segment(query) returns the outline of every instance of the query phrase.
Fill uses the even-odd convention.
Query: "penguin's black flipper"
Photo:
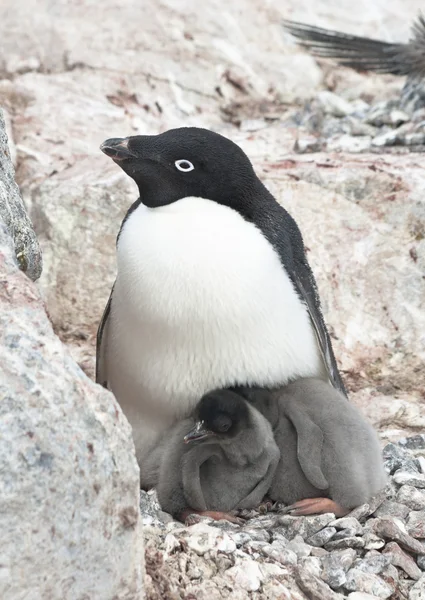
[[[98,328],[96,342],[96,382],[106,388],[108,387],[108,381],[105,363],[105,358],[107,338],[107,330],[109,323],[109,318],[111,307],[112,294],[113,294],[115,283],[114,283],[107,303],[105,308]]]
[[[321,464],[322,462],[322,448],[324,439],[322,431],[318,425],[314,423],[307,413],[301,408],[297,402],[294,403],[290,402],[286,409],[286,414],[296,429],[297,435],[297,457],[305,476],[312,485],[321,490],[328,489],[329,484],[322,472]]]
[[[297,265],[297,271],[292,271],[292,278],[298,292],[306,304],[309,314],[316,336],[318,344],[328,376],[334,387],[347,396],[346,391],[337,367],[329,335],[320,309],[316,285],[310,267],[305,264],[303,266]]]
[[[284,28],[301,42],[298,43],[316,57],[333,59],[342,65],[360,71],[369,71],[379,73],[388,73],[401,76],[406,75],[422,78],[425,74],[425,20],[420,14],[412,27],[413,39],[407,43],[390,43],[365,37],[353,35],[288,20],[283,21]]]

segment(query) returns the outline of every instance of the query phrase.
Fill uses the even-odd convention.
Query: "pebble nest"
[[[301,518],[280,513],[282,505],[275,506],[271,512],[262,515],[256,511],[241,511],[247,522],[241,526],[200,517],[195,524],[187,526],[175,521],[160,509],[155,492],[141,492],[140,504],[146,540],[147,599],[152,600],[182,599],[187,600],[230,598],[236,600],[245,598],[287,600],[335,600],[343,598],[354,600],[370,600],[377,598],[396,600],[425,600],[425,433],[387,444],[382,451],[388,477],[388,487],[366,504],[358,507],[345,517],[336,519],[332,513]]]

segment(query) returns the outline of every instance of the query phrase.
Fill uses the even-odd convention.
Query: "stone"
[[[411,556],[404,552],[396,542],[391,542],[386,545],[382,553],[389,557],[391,564],[404,570],[404,571],[411,579],[418,580],[421,576],[421,571]]]
[[[354,537],[348,537],[340,539],[335,541],[331,540],[331,541],[325,544],[325,549],[329,551],[333,550],[337,550],[349,548],[363,548],[365,544],[364,540],[360,537],[352,536]]]
[[[397,444],[389,443],[384,447],[383,452],[384,464],[387,472],[391,474],[400,469],[406,472],[414,473],[418,473],[418,468],[414,458]]]
[[[373,526],[374,531],[377,535],[389,540],[398,542],[401,547],[414,554],[421,554],[425,553],[425,545],[421,543],[410,535],[408,535],[392,517],[384,517],[376,520]]]
[[[415,435],[399,439],[398,444],[402,447],[411,450],[425,450],[425,434],[417,434]]]
[[[418,510],[425,509],[425,492],[423,492],[410,485],[402,485],[399,490],[396,497],[397,501],[403,504],[409,508],[413,510]]]
[[[263,576],[259,566],[255,561],[248,558],[237,559],[235,566],[227,570],[224,575],[232,584],[237,586],[248,592],[254,592],[258,590],[263,580]]]
[[[374,513],[374,517],[393,516],[403,519],[402,520],[406,519],[409,513],[409,508],[403,504],[389,500],[385,500],[378,508]]]
[[[355,537],[357,533],[357,528],[345,528],[347,529],[342,529],[338,531],[337,532],[332,538],[332,541],[336,541],[342,539],[350,537]]]
[[[334,520],[329,524],[331,527],[335,527],[336,529],[341,530],[347,529],[354,530],[356,535],[360,535],[362,533],[363,529],[362,525],[358,521],[357,519],[350,517],[344,517]]]
[[[278,522],[282,529],[282,533],[290,540],[294,539],[298,534],[309,543],[308,539],[313,535],[326,527],[331,521],[335,520],[333,514],[320,514],[322,515],[303,517],[293,517],[289,515],[280,516]]]
[[[410,512],[408,519],[406,524],[408,532],[412,537],[417,538],[425,538],[425,509],[420,511],[414,511]]]
[[[318,101],[321,106],[326,114],[332,115],[336,117],[343,117],[348,115],[354,112],[354,107],[348,102],[336,94],[326,90],[318,93],[317,98]]]
[[[370,594],[362,592],[352,592],[348,594],[347,598],[350,600],[376,600],[377,596]]]
[[[181,536],[186,542],[189,548],[201,556],[207,552],[213,550],[220,551],[226,553],[233,553],[236,549],[236,544],[227,533],[222,531],[203,522],[200,522],[187,528],[181,528],[179,532]]]
[[[306,542],[312,546],[322,547],[334,537],[336,533],[336,527],[325,527],[319,531],[308,538]]]
[[[425,598],[425,575],[421,575],[423,576],[414,584],[410,590],[409,596],[409,600],[424,600]]]
[[[407,472],[401,470],[397,470],[393,476],[395,482],[400,485],[409,485],[418,488],[425,488],[425,475],[423,475],[418,473],[417,475]]]
[[[362,537],[365,543],[365,547],[364,545],[365,550],[379,549],[385,546],[385,541],[381,538],[377,536],[372,532],[370,531],[366,531]]]
[[[417,563],[419,567],[422,571],[425,571],[425,554],[421,554],[423,555],[418,555],[417,559]]]
[[[368,593],[380,598],[389,598],[394,593],[395,589],[381,579],[378,575],[364,572],[361,569],[353,568],[347,572],[347,579],[345,584],[345,588],[350,591],[359,591]]]
[[[53,332],[37,287],[17,268],[12,241],[4,225],[0,223],[0,468],[1,473],[0,524],[2,538],[0,592],[1,600],[20,600],[24,598],[113,598],[127,600],[143,596],[143,542],[139,509],[139,473],[129,424],[111,393],[92,383],[73,360],[68,351]]]
[[[42,258],[39,243],[32,224],[29,218],[20,192],[15,180],[15,173],[8,145],[5,122],[0,107],[0,219],[4,222],[9,233],[13,239],[15,256],[20,269],[34,281],[40,277],[42,269]]]
[[[334,552],[325,556],[321,560],[322,568],[321,577],[332,589],[336,589],[344,585],[346,578],[346,573],[350,567],[351,567],[356,556],[355,550],[351,549]]]
[[[304,542],[303,538],[301,536],[297,536],[286,545],[287,549],[292,550],[296,554],[298,558],[303,558],[309,556],[311,552],[312,548],[309,544]]]
[[[297,554],[292,550],[288,548],[282,547],[278,542],[274,542],[271,544],[267,544],[261,547],[261,551],[263,555],[269,557],[283,565],[295,565],[298,559]]]
[[[300,588],[307,596],[311,600],[342,600],[343,595],[333,591],[327,584],[318,577],[313,574],[307,569],[301,566],[298,566],[295,572],[295,578],[297,583]]]
[[[356,563],[355,568],[360,570],[366,573],[378,574],[382,572],[390,563],[390,558],[379,553],[375,554],[369,555],[364,558],[360,560]]]

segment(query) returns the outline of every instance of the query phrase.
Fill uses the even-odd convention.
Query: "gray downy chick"
[[[244,508],[253,508],[259,505],[270,487],[280,456],[270,424],[262,415],[241,396],[229,390],[222,390],[209,393],[200,400],[195,410],[194,416],[179,423],[163,438],[163,449],[157,489],[159,501],[163,510],[182,520],[192,513],[204,514],[216,519],[224,518],[235,521],[228,511]]]
[[[281,454],[281,458],[268,494],[272,500],[289,504],[288,511],[295,515],[331,512],[341,516],[369,499],[386,485],[386,481],[378,435],[358,409],[328,383],[315,378],[304,378],[296,381],[279,390],[269,391],[258,388],[237,388],[272,424],[274,435]]]

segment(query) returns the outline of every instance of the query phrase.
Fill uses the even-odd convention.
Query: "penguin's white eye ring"
[[[189,172],[193,170],[195,168],[193,164],[189,161],[185,159],[181,159],[174,162],[175,165],[178,170],[182,172]]]

